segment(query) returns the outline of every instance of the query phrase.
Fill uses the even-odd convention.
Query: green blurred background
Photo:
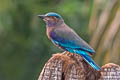
[[[42,20],[37,17],[38,14],[44,14],[48,12],[56,12],[60,14],[64,19],[66,23],[70,26],[85,40],[96,50],[96,55],[94,56],[93,57],[97,64],[101,66],[107,63],[112,62],[116,64],[120,65],[120,0],[0,0],[0,80],[37,80],[40,73],[45,63],[52,55],[53,54],[59,52],[63,52],[51,43],[48,39],[46,35],[45,24]]]

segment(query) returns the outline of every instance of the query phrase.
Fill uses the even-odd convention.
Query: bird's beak
[[[43,19],[45,18],[45,15],[39,15],[37,16]]]

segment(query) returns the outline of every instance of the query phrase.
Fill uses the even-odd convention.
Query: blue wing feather
[[[69,48],[73,49],[86,51],[90,53],[95,53],[95,51],[86,43],[82,40],[82,41],[78,39],[77,41],[75,38],[67,38],[70,36],[67,34],[69,36],[65,37],[65,35],[63,32],[64,35],[62,36],[56,34],[58,33],[54,32],[51,32],[52,41],[56,44],[62,47],[64,47],[64,49]],[[70,37],[72,37],[71,35]],[[58,31],[57,30],[57,32],[58,32]],[[75,36],[74,35],[74,37],[75,37]],[[80,41],[82,42],[79,42]]]
[[[55,40],[53,40],[55,44],[62,46],[66,50],[72,53],[77,53],[77,54],[80,54],[88,64],[91,65],[95,70],[100,71],[101,69],[88,54],[87,52],[84,51],[79,49],[78,50],[74,48],[74,49],[73,48],[66,47],[66,45],[65,44],[61,44],[61,43],[56,42]],[[68,45],[67,46],[68,46]],[[64,46],[64,47],[63,46]]]

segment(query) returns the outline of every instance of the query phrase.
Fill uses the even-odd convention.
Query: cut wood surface
[[[65,53],[58,53],[53,55],[46,63],[38,79],[39,80],[120,80],[120,66],[117,65],[112,63],[109,63],[103,66],[102,67],[102,71],[98,71],[94,70],[91,66],[88,66],[90,65],[86,63],[80,55],[74,54],[67,52],[63,52]]]

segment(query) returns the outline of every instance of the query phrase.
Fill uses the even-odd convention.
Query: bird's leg
[[[63,54],[67,53],[67,51],[65,51],[61,54]]]
[[[74,56],[74,53],[71,53],[67,51],[64,51],[63,54],[64,54],[71,57],[72,56]]]
[[[69,54],[71,52],[65,51],[61,54]]]

